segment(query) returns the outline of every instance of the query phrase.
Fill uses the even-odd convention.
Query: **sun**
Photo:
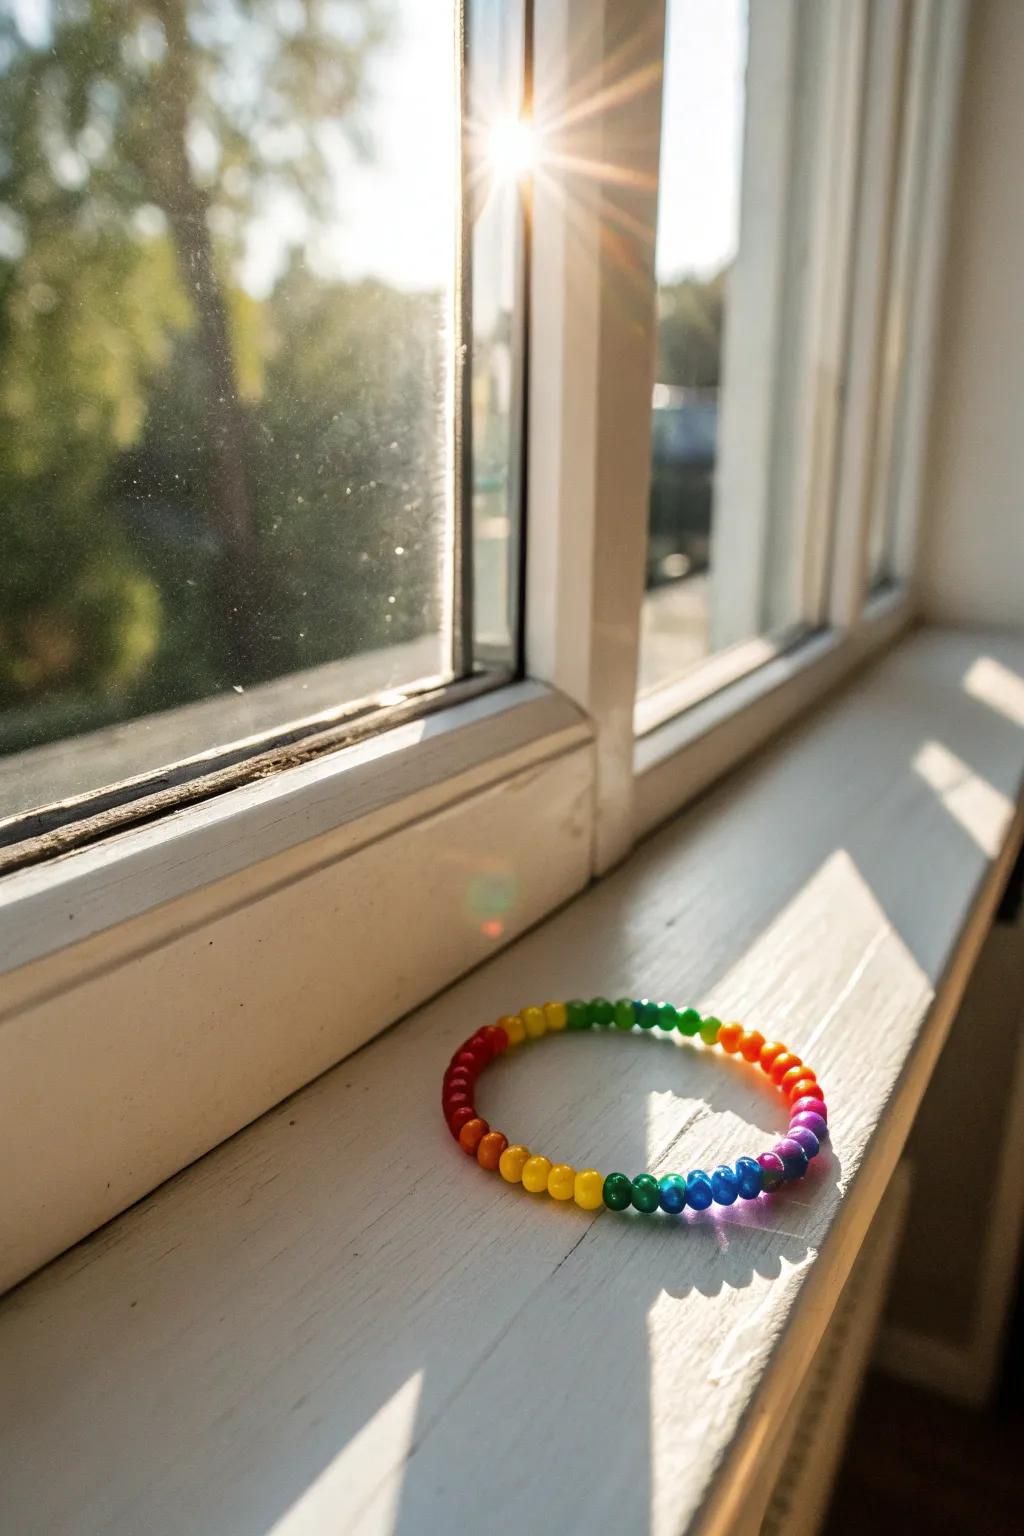
[[[515,182],[529,175],[535,168],[538,157],[538,142],[535,127],[529,119],[516,116],[508,116],[495,121],[488,132],[486,157],[492,173],[498,181],[506,183]]]

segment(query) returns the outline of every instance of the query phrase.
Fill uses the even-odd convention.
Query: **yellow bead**
[[[547,1186],[549,1194],[556,1200],[564,1201],[573,1199],[576,1170],[569,1165],[561,1164],[551,1168],[548,1177]]]
[[[525,1027],[519,1015],[507,1015],[498,1019],[497,1024],[505,1030],[508,1037],[509,1045],[513,1046],[522,1043],[525,1037]]]
[[[561,1002],[549,1002],[544,1005],[543,1011],[545,1016],[548,1031],[560,1031],[566,1029],[567,1017],[565,1004]]]
[[[524,1146],[517,1144],[508,1146],[502,1153],[498,1165],[501,1176],[510,1183],[518,1183],[522,1181],[524,1167],[530,1157],[529,1149]]]
[[[603,1204],[603,1193],[604,1177],[593,1168],[577,1172],[574,1182],[574,1196],[576,1204],[584,1210],[592,1210],[600,1208]]]
[[[521,1017],[527,1036],[534,1039],[542,1037],[546,1033],[547,1025],[543,1008],[533,1006],[521,1010]]]
[[[522,1182],[525,1189],[532,1193],[542,1193],[547,1191],[548,1179],[552,1166],[549,1159],[539,1155],[529,1157],[523,1166],[522,1175]]]

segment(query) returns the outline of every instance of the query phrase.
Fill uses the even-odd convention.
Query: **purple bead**
[[[799,1179],[807,1170],[809,1159],[804,1147],[792,1138],[786,1137],[779,1141],[773,1149],[782,1162],[784,1170],[784,1176],[787,1181],[794,1181]]]
[[[820,1149],[819,1139],[813,1131],[803,1126],[791,1126],[788,1133],[787,1139],[798,1143],[806,1152],[808,1159],[813,1159],[818,1153]]]
[[[783,1183],[785,1176],[785,1168],[782,1160],[776,1151],[759,1154],[757,1160],[761,1170],[762,1189],[767,1192],[775,1190]]]
[[[793,1115],[790,1125],[790,1135],[795,1127],[802,1127],[811,1131],[817,1138],[819,1142],[824,1142],[828,1136],[828,1126],[821,1116],[814,1112],[808,1111]]]
[[[791,1107],[791,1114],[810,1112],[818,1114],[827,1122],[828,1118],[828,1112],[824,1101],[816,1096],[805,1096],[795,1102]]]

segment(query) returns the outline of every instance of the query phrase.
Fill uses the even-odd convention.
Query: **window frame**
[[[14,1173],[91,1092],[104,1100],[90,1120],[88,1156],[69,1159],[53,1196],[58,1246],[73,1242],[531,926],[628,854],[639,838],[733,766],[914,620],[913,561],[967,5],[926,0],[937,30],[932,129],[921,186],[920,238],[912,278],[898,495],[899,584],[870,598],[858,583],[868,495],[852,496],[835,538],[826,605],[814,632],[686,710],[666,691],[644,735],[635,734],[635,691],[646,538],[655,316],[654,254],[665,8],[661,0],[547,0],[527,12],[534,43],[532,88],[538,119],[556,124],[553,150],[568,175],[588,165],[630,166],[634,176],[577,177],[578,205],[570,206],[553,178],[537,177],[531,200],[528,249],[524,680],[438,709],[138,826],[123,828],[0,879],[3,937],[0,943],[0,1077],[9,1101],[0,1116]],[[308,900],[338,900],[337,922],[314,955],[306,951],[287,992],[268,997],[253,952],[263,942],[287,968]],[[812,478],[820,506],[832,459],[864,466],[854,393],[837,379]],[[854,30],[864,43],[870,1],[826,0],[825,34],[837,50]],[[498,932],[485,933],[470,890],[481,873],[513,893]],[[843,271],[842,304],[866,259],[862,229]],[[116,1044],[136,979],[141,981],[130,1051]],[[828,288],[823,347],[835,358],[837,298]],[[60,1051],[89,1039],[87,1085]],[[194,1050],[204,1063],[202,1084],[172,1070]],[[608,90],[623,59],[636,88],[627,95]],[[134,1113],[135,1085],[145,1083],[145,1114]],[[804,0],[784,0],[794,27]],[[832,246],[822,237],[815,260],[826,263]],[[851,88],[843,103],[872,101]],[[131,1171],[104,1184],[103,1170]],[[246,1036],[233,1025],[245,1008]]]

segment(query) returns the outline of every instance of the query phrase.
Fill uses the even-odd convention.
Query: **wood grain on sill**
[[[0,1307],[0,1435],[6,1527],[19,1533],[156,1533],[515,1532],[728,1530],[799,1385],[892,1171],[1018,840],[1024,740],[1024,642],[928,632],[914,637],[827,709],[639,849],[622,868],[531,934],[12,1293]],[[454,1043],[483,1021],[524,1002],[583,993],[666,995],[749,1021],[808,1055],[828,1087],[836,1145],[803,1185],[762,1208],[731,1210],[671,1225],[553,1207],[481,1174],[452,1149],[436,1108],[440,1073]],[[555,1038],[494,1069],[480,1093],[488,1117],[549,1154],[610,1169],[687,1168],[758,1148],[782,1126],[782,1106],[754,1073],[681,1042],[617,1036]]]

